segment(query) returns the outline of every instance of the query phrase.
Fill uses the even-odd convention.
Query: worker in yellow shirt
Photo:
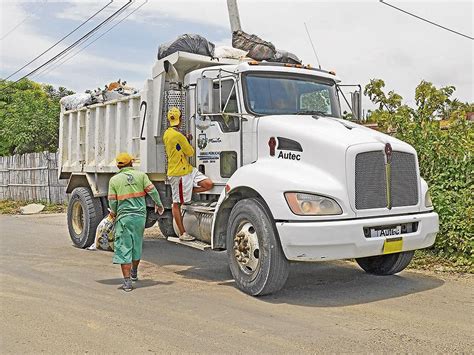
[[[178,130],[182,117],[180,110],[173,106],[169,111],[167,116],[170,126],[165,132],[163,136],[168,162],[168,166],[167,175],[171,185],[173,202],[172,213],[178,227],[180,234],[179,239],[185,241],[190,241],[196,239],[186,232],[182,221],[181,208],[181,204],[191,202],[192,193],[198,193],[210,190],[213,186],[212,180],[207,177],[196,169],[188,162],[188,158],[194,154],[194,150],[189,141],[192,137],[187,138]]]

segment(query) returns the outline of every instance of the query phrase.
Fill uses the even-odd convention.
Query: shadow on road
[[[442,286],[444,281],[435,277],[412,272],[403,272],[399,275],[387,276],[378,276],[367,274],[354,263],[345,261],[336,261],[334,262],[297,263],[291,265],[290,274],[287,282],[281,291],[273,295],[259,297],[258,299],[265,302],[278,304],[282,303],[313,307],[337,307],[351,305],[362,304],[399,297],[432,289]],[[170,265],[187,266],[185,270],[176,271],[176,273],[186,278],[218,283],[219,285],[236,287],[227,264],[226,252],[201,251],[167,242],[163,240],[146,240],[144,247],[144,259],[149,262],[159,267]]]
[[[139,279],[138,281],[133,283],[133,287],[136,289],[142,288],[151,287],[159,285],[169,285],[174,283],[171,281],[164,282],[162,281],[158,281],[150,279]],[[121,278],[115,278],[113,279],[95,280],[99,283],[107,285],[122,285],[123,279]]]

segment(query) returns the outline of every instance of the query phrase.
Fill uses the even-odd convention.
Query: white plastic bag
[[[100,222],[98,226],[96,231],[95,244],[96,249],[111,251],[115,250],[114,249],[114,236],[115,224],[114,226],[115,219],[109,214]]]
[[[241,59],[246,57],[248,53],[248,51],[243,50],[229,46],[221,46],[215,48],[215,57],[220,58]]]
[[[79,93],[67,96],[61,98],[60,103],[64,108],[66,110],[74,110],[85,106],[91,103],[92,102],[91,98],[91,94],[87,93]]]

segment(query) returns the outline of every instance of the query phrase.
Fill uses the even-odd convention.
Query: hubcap
[[[73,229],[76,234],[76,235],[80,235],[82,233],[84,226],[84,215],[82,206],[79,200],[77,200],[73,202],[72,211],[72,225]]]
[[[234,255],[242,271],[243,271],[247,274],[252,274],[259,268],[259,250],[258,237],[255,229],[250,222],[246,221],[240,225],[234,237],[234,243],[233,245]]]

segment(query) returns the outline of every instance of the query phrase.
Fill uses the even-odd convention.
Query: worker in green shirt
[[[115,216],[115,230],[114,253],[113,262],[117,264],[121,264],[121,268],[124,279],[122,289],[127,292],[133,290],[132,281],[138,281],[138,267],[141,257],[142,251],[143,235],[145,227],[146,215],[146,208],[145,197],[147,193],[153,200],[155,204],[155,211],[161,215],[164,210],[157,190],[147,175],[143,172],[135,170],[132,166],[133,162],[133,158],[127,153],[121,153],[116,157],[117,167],[121,170],[109,180],[108,199],[112,215]]]

